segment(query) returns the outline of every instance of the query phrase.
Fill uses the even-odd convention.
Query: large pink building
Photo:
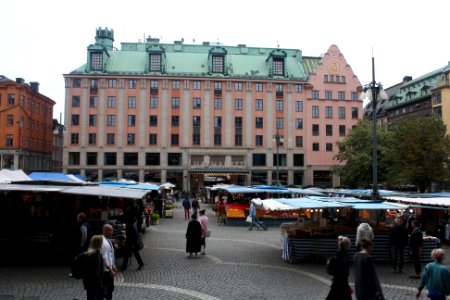
[[[96,42],[88,47],[87,63],[64,76],[66,81],[64,171],[81,174],[92,180],[114,180],[125,178],[143,182],[173,182],[184,190],[197,191],[202,185],[214,182],[227,182],[244,185],[259,184],[275,184],[279,181],[282,185],[317,186],[339,186],[339,179],[331,173],[331,167],[338,162],[332,159],[337,152],[336,141],[342,140],[362,115],[362,103],[358,97],[362,86],[336,45],[332,45],[322,57],[303,57],[301,50],[257,47],[213,45],[206,42],[200,45],[192,45],[177,41],[172,44],[161,44],[159,39],[149,38],[144,42],[122,43],[120,51],[113,47],[114,35],[113,30],[98,28],[96,34]]]

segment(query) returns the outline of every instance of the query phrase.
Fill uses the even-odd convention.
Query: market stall
[[[332,198],[314,197],[307,200],[301,199],[275,199],[285,204],[296,205],[304,210],[300,213],[299,221],[282,224],[282,242],[283,248],[282,255],[283,261],[292,262],[312,256],[319,259],[325,259],[334,255],[337,249],[337,236],[342,235],[349,237],[353,245],[355,244],[356,228],[359,223],[363,221],[370,223],[374,231],[374,241],[375,245],[372,255],[377,261],[389,261],[389,242],[388,238],[390,227],[397,214],[405,211],[406,205],[392,203],[381,201],[371,201],[352,198]],[[422,257],[423,261],[431,260],[430,253],[433,248],[440,247],[440,239],[430,236],[425,236]],[[342,205],[342,207],[330,207],[328,202],[334,202]],[[405,253],[405,261],[409,258],[406,248]],[[352,247],[351,252],[357,251]]]

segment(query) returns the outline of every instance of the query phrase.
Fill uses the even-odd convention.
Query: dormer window
[[[154,54],[150,54],[150,72],[161,72],[161,65],[162,67],[161,61],[162,63],[161,55],[160,53],[156,53]]]
[[[222,47],[217,46],[215,47],[214,47],[209,50],[208,61],[208,73],[209,75],[214,74],[218,74],[227,75],[226,66],[226,59],[227,51]]]
[[[212,58],[212,72],[214,73],[218,73],[223,74],[224,72],[224,56],[220,55],[213,55]]]
[[[103,65],[103,54],[100,52],[92,52],[91,55],[91,70],[94,71],[102,71]]]
[[[274,58],[273,61],[272,67],[272,71],[273,75],[278,76],[284,76],[284,59],[282,58]]]

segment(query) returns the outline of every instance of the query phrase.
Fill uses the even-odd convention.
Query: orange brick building
[[[213,45],[207,42],[199,45],[186,44],[182,41],[166,44],[149,37],[145,42],[122,43],[120,51],[113,47],[114,30],[98,28],[96,32],[96,42],[88,47],[86,63],[64,76],[66,88],[65,114],[64,171],[83,175],[89,180],[115,180],[123,178],[144,182],[174,182],[183,190],[198,191],[201,186],[213,182],[228,182],[242,185],[263,184],[339,186],[339,179],[332,174],[333,157],[337,152],[336,141],[341,140],[362,115],[362,102],[358,98],[362,86],[338,48],[333,44],[322,57],[303,57],[301,50],[257,47]]]
[[[26,83],[22,78],[18,78],[14,81],[0,75],[0,164],[1,168],[14,169],[21,169],[27,172],[31,171],[50,170],[50,166],[52,157],[52,131],[53,109],[55,102],[49,98],[39,93],[39,83],[35,82]]]

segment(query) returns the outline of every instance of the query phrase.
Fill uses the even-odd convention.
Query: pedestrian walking
[[[189,253],[188,259],[189,258],[196,258],[199,251],[200,253],[201,249],[201,245],[202,229],[200,222],[198,222],[196,214],[192,214],[191,219],[191,221],[189,221],[186,233],[186,252]]]
[[[348,237],[338,236],[338,250],[335,257],[329,260],[330,272],[333,277],[330,290],[326,300],[352,300],[352,290],[348,282],[349,273],[349,269],[351,264],[351,258],[349,252],[351,246],[351,242]]]
[[[360,250],[360,240],[363,238],[370,239],[368,240],[373,241],[374,237],[373,230],[369,223],[365,222],[362,222],[357,228],[356,236],[355,245],[358,251]]]
[[[261,222],[257,219],[257,215],[256,208],[253,198],[250,202],[250,205],[249,214],[251,218],[250,228],[249,226],[248,230],[252,230],[254,226],[258,229],[262,229],[267,230],[267,227]]]
[[[219,199],[216,203],[216,209],[217,221],[218,225],[224,225],[225,223],[225,205],[223,201],[223,199]]]
[[[200,205],[198,199],[196,198],[195,197],[193,201],[192,199],[192,204],[193,214],[197,214],[199,209],[200,209]]]
[[[110,239],[112,238],[113,234],[113,227],[109,224],[105,224],[103,227],[103,238],[102,251],[104,267],[103,280],[105,295],[104,295],[106,300],[111,300],[113,295],[114,287],[114,277],[116,276],[117,270],[115,263],[115,253],[114,246]]]
[[[103,239],[102,235],[95,235],[91,238],[89,246],[87,250],[87,255],[84,274],[83,279],[83,286],[86,291],[87,295],[87,300],[100,300],[104,299],[103,272],[104,268],[102,252]]]
[[[208,218],[205,214],[205,209],[201,209],[199,212],[200,216],[199,214],[198,220],[201,225],[202,229],[201,246],[203,246],[203,251],[199,254],[204,255],[205,255],[206,241],[207,236],[208,238]]]
[[[359,240],[359,245],[361,250],[354,255],[353,260],[354,269],[355,287],[355,294],[357,300],[384,300],[384,297],[375,268],[372,256],[370,254],[373,248],[373,244],[372,241],[364,237]]]
[[[421,278],[421,273],[422,269],[420,260],[422,245],[423,247],[423,235],[421,230],[419,221],[416,219],[412,221],[412,226],[413,230],[409,238],[409,243],[408,241],[410,257],[412,257],[414,266],[414,273],[409,278],[417,279]]]
[[[92,235],[92,230],[90,225],[88,221],[87,220],[86,214],[82,212],[79,212],[77,216],[77,221],[79,225],[80,231],[80,244],[78,253],[81,253],[87,250],[90,243],[90,240],[93,234]]]
[[[408,242],[408,234],[407,230],[404,225],[403,219],[401,216],[397,216],[393,225],[390,231],[389,238],[390,247],[389,250],[389,256],[391,261],[392,267],[392,271],[396,273],[396,272],[401,273],[403,272],[404,260],[404,254],[405,248]]]
[[[127,269],[128,263],[132,253],[136,259],[138,266],[137,271],[143,268],[144,264],[139,251],[140,251],[138,242],[140,237],[139,238],[140,233],[138,233],[135,223],[133,221],[129,221],[126,225],[126,237],[124,249],[124,253],[121,270],[124,271]]]
[[[188,197],[189,196],[185,196],[184,201],[183,199],[182,205],[184,209],[184,214],[185,220],[188,220],[190,215],[191,202],[190,201]]]
[[[447,266],[444,265],[443,262],[445,258],[445,252],[441,247],[436,249],[432,250],[431,255],[433,262],[429,263],[424,267],[416,296],[418,300],[424,287],[427,287],[428,293],[428,298],[435,300],[445,300],[446,296],[450,295],[450,271]]]

